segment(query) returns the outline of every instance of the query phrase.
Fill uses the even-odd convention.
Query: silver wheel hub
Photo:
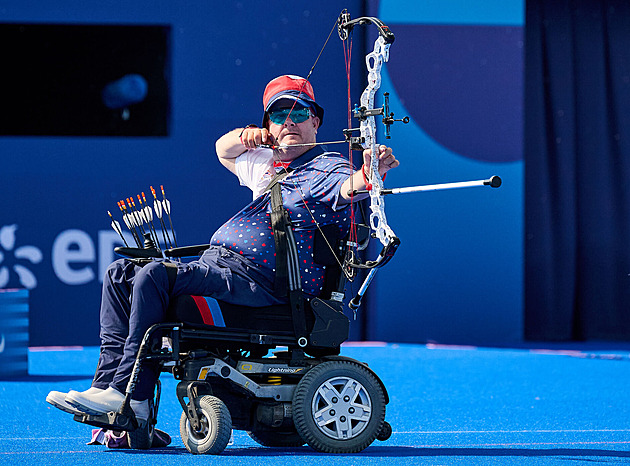
[[[209,436],[210,432],[210,424],[204,412],[200,417],[200,429],[198,430],[193,429],[189,420],[186,425],[189,435],[189,440],[194,444],[200,444]]]
[[[316,425],[320,431],[329,437],[339,440],[345,440],[353,438],[360,434],[366,427],[371,418],[372,410],[372,404],[368,392],[359,382],[352,378],[342,376],[329,379],[317,388],[312,403],[312,415]]]

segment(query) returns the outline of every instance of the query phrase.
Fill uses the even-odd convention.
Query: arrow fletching
[[[123,220],[129,230],[131,230],[132,226],[128,218],[128,214],[124,213],[126,214],[123,214]]]
[[[143,209],[144,214],[146,218],[150,221],[154,220],[153,219],[153,209],[148,205],[146,205]]]
[[[138,211],[134,211],[133,214],[134,220],[135,218],[136,226],[140,226],[142,222],[142,219]]]
[[[111,224],[112,228],[122,237],[122,232],[119,221],[113,220]]]
[[[155,212],[158,218],[162,219],[162,205],[160,201],[156,199],[153,204]]]
[[[122,230],[118,221],[114,219],[110,211],[108,211],[108,215],[112,220],[111,225],[112,227],[121,238],[124,244],[128,247],[128,245],[124,237]]]

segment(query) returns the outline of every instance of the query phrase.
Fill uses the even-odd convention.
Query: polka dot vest
[[[342,208],[336,207],[342,183],[354,172],[347,160],[335,153],[325,153],[297,167],[291,174],[280,181],[284,205],[290,216],[297,245],[303,291],[309,295],[319,295],[323,286],[325,267],[315,263],[313,259],[314,234],[318,225],[338,224],[342,236],[348,233],[350,222],[350,210],[346,205]],[[268,270],[272,281],[275,274],[275,246],[270,217],[271,208],[269,191],[261,195],[240,211],[217,230],[211,240],[211,244],[223,246],[246,257],[263,269]]]

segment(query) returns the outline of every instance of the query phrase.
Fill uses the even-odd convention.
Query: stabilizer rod
[[[381,195],[392,194],[402,194],[427,191],[431,191],[452,189],[473,187],[482,186],[489,186],[493,188],[497,188],[501,186],[502,182],[501,178],[495,175],[488,179],[471,181],[446,183],[399,188],[387,189],[381,189]],[[348,195],[356,195],[369,193],[369,190],[355,190],[349,192]]]

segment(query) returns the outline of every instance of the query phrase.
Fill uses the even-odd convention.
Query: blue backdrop
[[[164,78],[168,89],[168,134],[154,137],[0,136],[2,164],[0,190],[0,283],[4,287],[30,287],[31,345],[97,345],[100,278],[118,244],[106,211],[116,212],[116,201],[164,184],[171,206],[179,244],[207,243],[211,233],[251,196],[215,159],[213,142],[228,129],[260,121],[263,84],[281,74],[307,74],[341,10],[337,2],[325,1],[309,4],[280,2],[132,1],[99,2],[71,0],[55,2],[9,0],[2,5],[3,24],[163,25],[169,32]],[[504,184],[499,190],[473,189],[386,198],[389,222],[403,242],[395,259],[379,273],[359,322],[352,335],[392,341],[422,341],[496,343],[520,341],[522,332],[522,0],[503,2],[450,1],[399,1],[368,2],[368,10],[388,23],[398,39],[392,46],[381,90],[390,91],[392,111],[411,117],[411,125],[394,125],[391,143],[403,166],[386,180],[389,187],[503,176]],[[326,121],[319,134],[320,140],[337,140],[346,124],[346,84],[341,43],[334,33],[311,78],[319,102],[326,110]],[[355,103],[365,83],[361,68],[366,46],[371,50],[373,38],[356,29],[353,56],[353,94]],[[363,13],[364,2],[350,0],[343,5],[355,17]]]

